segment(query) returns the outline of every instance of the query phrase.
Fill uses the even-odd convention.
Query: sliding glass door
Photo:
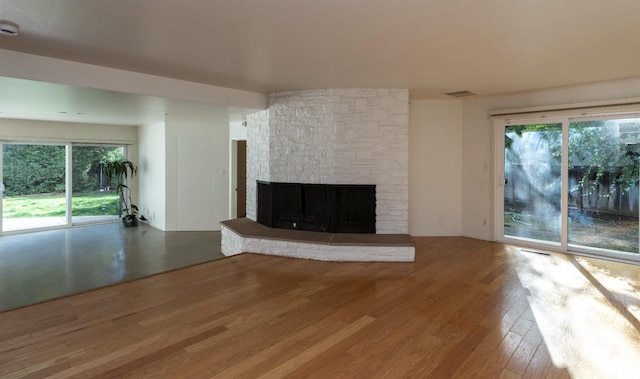
[[[496,209],[498,217],[496,227],[498,240],[544,246],[564,251],[573,251],[639,261],[639,209],[638,170],[640,162],[640,115],[617,117],[572,118],[528,120],[524,122],[504,121],[499,123],[496,145],[502,153],[497,155],[499,176]]]
[[[119,201],[114,183],[107,178],[104,168],[104,163],[111,160],[120,160],[126,157],[126,147],[121,145],[91,145],[16,143],[1,143],[2,153],[0,157],[0,177],[5,188],[0,193],[1,205],[0,232],[12,232],[33,229],[43,229],[68,226],[79,223],[105,222],[118,219],[120,215]]]

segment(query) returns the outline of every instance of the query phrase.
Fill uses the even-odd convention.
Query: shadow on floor
[[[220,242],[220,232],[209,231],[199,232],[164,232],[143,224],[135,228],[124,228],[119,222],[16,235],[0,236],[0,312],[63,296],[74,294],[105,286],[222,258]]]

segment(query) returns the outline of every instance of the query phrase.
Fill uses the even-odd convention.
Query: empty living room
[[[127,2],[0,0],[0,378],[27,378],[635,378],[640,370],[640,2],[636,0],[493,1],[389,0],[259,1],[132,0]]]

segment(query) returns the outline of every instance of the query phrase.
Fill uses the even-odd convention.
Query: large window
[[[0,193],[2,201],[0,224],[0,231],[7,232],[29,229],[37,229],[66,226],[76,223],[100,222],[118,219],[120,211],[114,184],[109,181],[104,172],[104,162],[125,157],[127,149],[123,146],[104,145],[40,144],[28,143],[3,143],[0,170],[4,191]]]
[[[498,124],[498,170],[504,187],[500,186],[496,194],[499,199],[496,209],[499,217],[496,226],[499,240],[508,241],[516,240],[534,245],[553,246],[561,250],[568,250],[634,260],[639,260],[639,209],[638,170],[640,162],[640,115],[583,118],[535,119],[517,121],[501,120]]]

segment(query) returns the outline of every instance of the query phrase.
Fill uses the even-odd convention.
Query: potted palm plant
[[[131,196],[131,189],[127,186],[126,181],[129,177],[135,176],[137,172],[137,168],[135,164],[128,160],[113,160],[105,163],[105,170],[110,181],[115,180],[117,184],[116,189],[119,199],[119,208],[123,223],[125,227],[137,226],[137,219],[138,207],[132,203]]]

